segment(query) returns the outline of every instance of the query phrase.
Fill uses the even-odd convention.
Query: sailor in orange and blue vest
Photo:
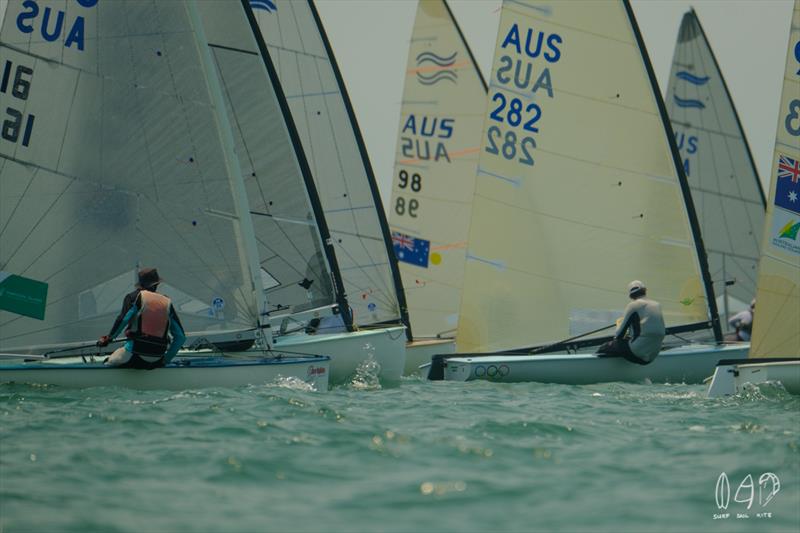
[[[126,295],[124,299],[122,310],[116,319],[109,334],[98,339],[98,346],[106,346],[124,329],[128,339],[122,347],[114,351],[106,361],[106,365],[125,368],[150,369],[168,364],[182,346],[186,338],[183,328],[169,298],[156,292],[161,280],[155,268],[144,268],[139,271],[136,290]]]

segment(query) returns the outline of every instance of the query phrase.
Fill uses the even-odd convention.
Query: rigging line
[[[693,60],[700,65],[704,72],[709,72],[699,42],[694,47],[690,47],[689,52]],[[720,181],[722,177],[718,167],[718,159],[714,154],[714,144],[710,142],[711,162],[717,182],[717,191],[723,191]],[[735,249],[734,243],[739,240],[730,234],[730,226],[728,223],[728,214],[724,208],[720,210],[723,219],[723,223],[728,240],[731,249]],[[754,244],[758,249],[760,237],[755,235],[759,232],[754,231],[754,227],[749,210],[744,209],[751,232]],[[719,110],[717,108],[718,104],[714,98],[710,98],[711,105],[717,124],[722,124]],[[743,200],[744,196],[741,189],[741,183],[738,178],[739,174],[734,168],[734,179],[737,191],[739,195],[739,199]],[[728,161],[734,161],[727,139],[723,138],[723,142],[728,156]],[[719,78],[722,74],[715,68],[713,70]],[[703,121],[703,112],[699,113],[701,125]],[[700,87],[694,88],[699,98]],[[704,217],[706,222],[708,222],[708,217]],[[709,95],[711,95],[711,91],[709,87]],[[740,131],[742,137],[744,133]]]
[[[222,70],[219,66],[219,61],[214,53],[214,55],[220,77],[221,84],[228,103],[231,107],[232,113],[231,119],[239,133],[244,150],[251,169],[255,176],[255,182],[258,188],[261,199],[266,211],[269,211],[269,203],[265,196],[260,176],[262,172],[258,171],[249,146],[247,136],[244,132],[237,108],[233,103],[233,99],[231,96],[230,87],[227,78],[222,74]],[[281,225],[276,220],[273,226],[295,252],[307,262],[310,260],[308,254],[301,250],[297,244],[295,243],[296,239],[291,238]],[[256,222],[255,217],[250,217],[253,219],[254,227],[266,225],[266,221],[260,219]],[[258,232],[256,235],[257,242],[265,244]],[[272,248],[268,247],[271,253],[276,253]],[[317,226],[314,222],[310,221],[315,228]],[[301,274],[300,270],[296,270],[297,274]],[[269,176],[269,170],[265,172]]]
[[[304,274],[299,269],[295,267],[293,262],[288,261],[279,254],[264,240],[258,235],[256,235],[256,241],[261,247],[265,248],[268,253],[271,254],[269,257],[261,258],[259,262],[262,268],[264,263],[271,262],[276,258],[289,266],[289,270],[298,276],[302,276]],[[271,276],[273,275],[265,268]]]
[[[36,178],[40,167],[33,167],[33,171],[31,172],[29,167],[20,164],[21,169],[28,170],[30,173],[30,177],[25,188],[19,196],[19,198],[8,217],[5,224],[0,231],[0,237],[4,234],[9,225],[14,218],[15,214]],[[0,169],[0,173],[4,172],[7,168],[5,162],[11,161],[10,160],[3,158],[4,163]]]

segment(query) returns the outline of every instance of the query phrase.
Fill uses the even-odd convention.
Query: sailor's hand
[[[104,347],[108,345],[110,341],[110,337],[106,335],[100,337],[97,342],[97,346],[102,347]]]

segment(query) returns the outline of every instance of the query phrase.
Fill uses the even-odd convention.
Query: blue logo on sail
[[[252,9],[259,9],[264,10],[268,12],[274,12],[278,10],[273,0],[249,0],[249,3]]]
[[[701,109],[705,108],[705,104],[703,104],[700,100],[692,99],[683,99],[677,96],[678,95],[673,95],[675,103],[680,107],[687,108],[697,108]]]
[[[420,267],[427,268],[428,264],[430,247],[430,241],[416,238],[397,232],[392,232],[393,247],[398,260]]]
[[[708,76],[703,77],[699,77],[692,74],[686,71],[680,71],[676,73],[676,77],[697,86],[705,85],[710,79]]]
[[[424,85],[433,85],[441,81],[446,80],[456,84],[457,77],[457,73],[454,68],[457,52],[453,52],[451,56],[441,56],[429,51],[421,52],[416,58],[417,70],[417,78],[420,83]]]

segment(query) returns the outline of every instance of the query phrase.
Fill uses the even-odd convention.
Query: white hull
[[[73,388],[104,387],[122,387],[135,389],[180,390],[216,387],[233,387],[273,383],[285,378],[295,378],[307,383],[320,392],[328,389],[329,358],[233,359],[225,357],[192,357],[188,358],[177,358],[169,365],[151,370],[125,369],[108,367],[100,363],[60,363],[56,361],[39,363],[8,364],[0,366],[0,383],[28,383],[54,385]]]
[[[750,344],[716,346],[708,345],[690,345],[661,352],[653,363],[644,366],[629,362],[621,358],[599,358],[592,354],[560,354],[548,355],[468,357],[447,359],[444,371],[444,380],[467,381],[479,379],[502,382],[535,382],[569,384],[586,384],[608,382],[643,382],[700,383],[713,373],[715,367],[720,360],[746,356]]]
[[[404,326],[382,328],[343,333],[310,335],[302,334],[279,337],[273,344],[273,348],[294,355],[298,354],[325,355],[331,357],[330,370],[330,380],[333,385],[347,382],[355,375],[358,368],[367,361],[374,360],[380,367],[378,376],[382,381],[393,382],[400,381],[406,363],[406,339]]]
[[[759,362],[756,358],[751,361],[717,366],[708,393],[708,397],[718,397],[738,394],[742,392],[747,384],[756,384],[770,382],[780,382],[786,390],[792,394],[800,395],[800,360],[788,360],[784,362]]]
[[[404,372],[406,376],[420,374],[420,366],[431,362],[431,358],[437,354],[450,354],[455,353],[455,339],[425,339],[423,340],[415,340],[406,344],[406,360]]]

